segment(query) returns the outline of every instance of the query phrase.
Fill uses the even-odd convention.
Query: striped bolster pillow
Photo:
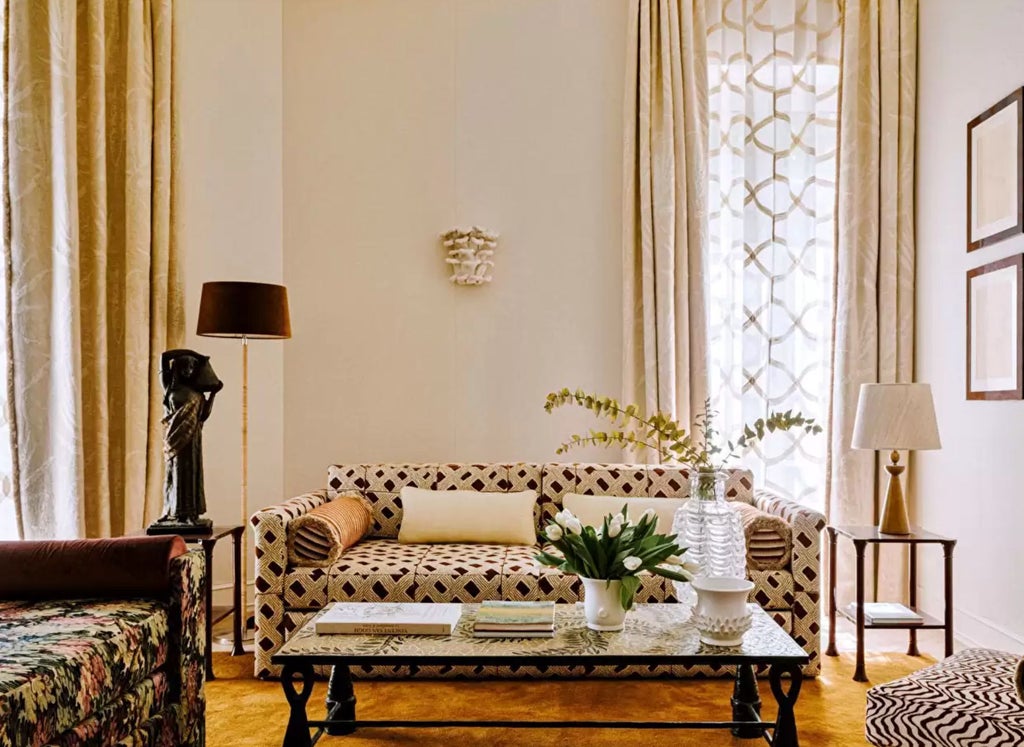
[[[345,549],[354,545],[369,532],[372,522],[371,511],[364,498],[356,494],[344,494],[287,523],[287,547],[289,563],[294,566],[325,567],[335,564]]]
[[[790,527],[783,518],[766,513],[751,505],[738,501],[734,501],[729,503],[739,511],[744,528],[747,547],[747,566],[753,570],[785,570],[790,562],[792,537]]]

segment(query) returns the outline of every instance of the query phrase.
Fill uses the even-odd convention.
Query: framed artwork
[[[1016,255],[967,271],[967,400],[996,400],[1024,398],[1024,301],[1024,255]]]
[[[967,130],[967,238],[968,252],[1024,232],[1024,89],[1019,89],[968,123]]]

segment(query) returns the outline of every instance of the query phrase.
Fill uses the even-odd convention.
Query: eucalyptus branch
[[[560,445],[556,453],[562,454],[573,448],[590,445],[619,447],[636,450],[648,449],[657,454],[661,460],[687,463],[701,470],[710,470],[728,462],[769,434],[779,431],[800,430],[812,435],[823,432],[820,425],[798,412],[770,412],[767,418],[760,418],[744,426],[741,435],[734,441],[727,441],[724,448],[719,441],[719,434],[714,425],[718,413],[711,408],[710,399],[705,400],[703,411],[694,418],[697,441],[675,420],[666,414],[657,412],[649,416],[642,415],[634,403],[623,407],[615,399],[589,394],[580,389],[573,391],[565,388],[547,395],[544,409],[549,413],[561,406],[571,404],[584,408],[609,421],[615,428],[610,432],[591,430],[588,436],[573,435],[570,440]]]

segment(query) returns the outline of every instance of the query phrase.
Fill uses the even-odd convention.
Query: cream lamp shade
[[[861,386],[852,440],[852,448],[875,450],[932,450],[941,448],[930,385],[923,383],[906,384],[865,384]]]
[[[941,448],[930,385],[922,383],[906,384],[865,384],[861,386],[851,446],[855,449],[890,450],[890,463],[885,466],[890,478],[880,516],[878,531],[887,534],[906,535],[911,533],[900,477],[905,467],[899,463],[899,450],[931,450]]]

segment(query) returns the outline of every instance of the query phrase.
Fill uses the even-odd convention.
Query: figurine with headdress
[[[164,390],[164,446],[165,471],[163,516],[146,530],[150,534],[187,533],[203,533],[212,531],[212,520],[201,517],[206,511],[203,470],[202,433],[204,424],[211,414],[215,396],[224,387],[211,366],[209,357],[188,349],[177,349],[164,352],[161,357],[160,379]]]

